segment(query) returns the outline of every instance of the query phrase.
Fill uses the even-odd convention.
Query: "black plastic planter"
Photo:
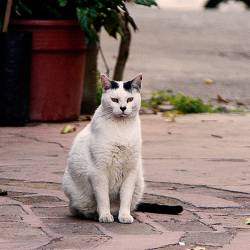
[[[31,53],[32,35],[29,33],[13,33],[0,33],[0,126],[21,126],[25,124],[28,119],[29,111],[29,79],[30,75]]]

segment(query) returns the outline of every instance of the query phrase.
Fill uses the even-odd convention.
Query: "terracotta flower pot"
[[[17,20],[12,23],[11,28],[16,31],[21,31],[32,32],[32,54],[30,92],[30,120],[37,121],[59,121],[74,120],[79,117],[85,66],[85,48],[84,35],[76,21],[70,20]]]

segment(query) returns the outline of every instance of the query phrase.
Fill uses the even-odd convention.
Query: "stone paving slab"
[[[235,238],[233,240],[230,245],[227,245],[222,248],[222,250],[231,250],[242,249],[246,250],[249,249],[249,239],[250,235],[249,232],[239,232]],[[239,247],[240,245],[240,249]]]
[[[176,122],[171,122],[167,119],[157,115],[142,115],[143,141],[143,159],[145,168],[146,190],[144,201],[172,205],[181,204],[184,208],[184,212],[179,215],[164,215],[149,213],[134,212],[135,223],[131,225],[124,225],[117,222],[110,224],[101,224],[95,221],[82,220],[71,217],[67,205],[67,200],[61,189],[61,182],[68,151],[76,133],[63,135],[59,133],[65,124],[32,124],[26,127],[12,128],[0,128],[0,188],[8,191],[8,196],[0,197],[0,249],[138,249],[150,249],[183,250],[197,246],[203,246],[206,250],[215,249],[249,250],[250,240],[250,226],[244,224],[246,218],[250,216],[250,175],[249,164],[250,132],[249,128],[250,120],[250,114],[239,115],[207,114],[176,117]],[[78,131],[85,126],[87,122],[74,122]],[[216,137],[211,135],[218,135],[223,138]]]

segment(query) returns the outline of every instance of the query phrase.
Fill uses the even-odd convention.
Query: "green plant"
[[[173,105],[175,110],[179,112],[184,114],[189,113],[207,113],[216,112],[217,110],[213,106],[209,104],[205,104],[200,98],[194,98],[190,96],[185,95],[181,93],[173,94],[169,91],[162,90],[158,90],[153,92],[151,98],[147,100],[143,100],[142,102],[142,106],[154,109],[158,110],[157,109],[159,105],[161,105],[165,103],[169,103]]]
[[[126,7],[124,0],[48,0],[13,0],[13,11],[12,16],[15,18],[44,19],[77,19],[81,27],[85,32],[87,41],[91,43],[96,41],[99,39],[98,34],[103,26],[109,35],[116,38],[118,34],[123,35],[123,28],[125,19],[134,30],[137,28],[133,19],[130,15]],[[157,4],[154,0],[137,0],[135,3],[149,6]],[[2,20],[4,15],[3,11],[5,8],[6,0],[0,0],[0,19]]]
[[[181,93],[177,93],[176,95],[169,96],[169,101],[173,106],[174,104],[175,109],[183,113],[209,113],[214,112],[213,106],[209,104],[205,104],[200,98],[195,98],[188,96],[185,95]]]
[[[81,106],[82,113],[93,113],[96,107],[96,85],[97,61],[99,49],[99,35],[101,30],[105,29],[108,34],[114,38],[121,37],[120,48],[126,47],[120,50],[117,61],[119,68],[118,72],[119,76],[117,79],[122,77],[125,66],[129,53],[129,48],[130,44],[127,35],[131,28],[136,31],[137,27],[133,19],[130,15],[126,7],[126,0],[44,0],[13,0],[13,5],[12,18],[19,19],[73,19],[78,20],[80,26],[84,31],[87,44],[86,60],[88,61],[86,68],[86,71],[83,88],[84,88]],[[137,4],[148,6],[157,5],[155,0],[135,0],[136,5]],[[0,0],[0,28],[1,28],[5,6],[7,0]]]
[[[171,91],[161,90],[156,90],[158,91],[154,91],[149,99],[143,100],[142,101],[142,106],[145,107],[153,108],[153,109],[162,104],[169,101],[169,99]]]

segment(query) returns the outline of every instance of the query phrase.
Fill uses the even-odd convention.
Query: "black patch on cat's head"
[[[110,81],[110,87],[111,89],[115,89],[119,88],[119,84],[115,81]]]
[[[128,81],[123,83],[123,87],[126,91],[131,92],[132,92],[133,84],[132,86],[133,81]]]
[[[140,85],[136,84],[133,79],[132,81],[131,79],[131,81],[124,82],[123,84],[123,88],[127,91],[131,93],[132,93],[133,88],[134,89],[138,91],[139,93],[140,91]]]

